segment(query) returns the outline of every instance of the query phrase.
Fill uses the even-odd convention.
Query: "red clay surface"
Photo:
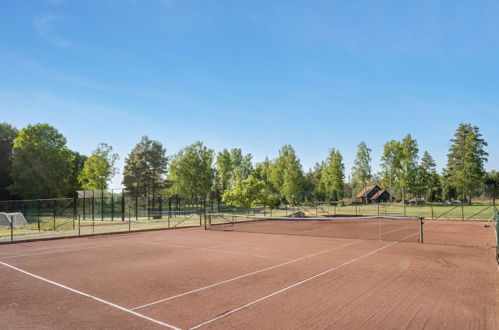
[[[425,221],[425,244],[355,239],[253,233],[206,231],[198,228],[11,244],[0,246],[0,311],[0,329],[154,329],[158,328],[265,329],[301,329],[305,328],[362,329],[497,329],[496,285],[497,281],[494,229],[475,222]]]

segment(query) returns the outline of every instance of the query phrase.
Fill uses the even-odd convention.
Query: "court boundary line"
[[[279,290],[248,303],[223,313],[216,317],[204,322],[189,328],[190,329],[196,329],[220,319],[259,302],[265,300],[295,287],[331,272],[337,269],[362,259],[366,257],[398,243],[399,242],[393,242],[382,247],[371,251],[361,256],[335,266],[327,270],[312,276],[288,286]]]
[[[355,262],[363,259],[367,257],[380,251],[395,245],[410,237],[417,235],[419,233],[415,233],[405,237],[400,240],[390,243],[380,248],[371,251],[365,254],[353,259],[335,266],[325,271],[319,273],[281,289],[272,293],[250,302],[233,309],[225,312],[221,314],[216,317],[194,326],[188,329],[196,329],[211,323],[236,312],[267,299],[277,295],[288,290],[317,278],[329,273],[337,269],[348,265]],[[438,226],[439,225],[435,225],[427,229],[428,231]]]
[[[238,276],[199,288],[175,295],[155,301],[146,304],[131,308],[130,310],[135,310],[151,306],[160,303],[171,300],[194,293],[198,292],[237,280],[243,278],[280,267],[293,263],[304,260],[339,249],[345,247],[357,244],[364,240],[357,240],[356,242],[352,242],[337,246],[336,247],[320,251],[316,253],[295,259],[282,263]]]
[[[4,262],[0,261],[0,264],[4,266],[22,273],[53,285],[64,289],[69,291],[91,299],[102,303],[133,315],[144,319],[165,327],[176,330],[181,330],[180,328],[158,320],[152,318],[134,311],[110,302],[106,300],[97,297],[81,291],[77,290],[54,281],[50,280],[38,275],[29,272]]]

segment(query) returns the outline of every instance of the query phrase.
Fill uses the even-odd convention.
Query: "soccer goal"
[[[13,228],[20,229],[29,229],[29,226],[23,214],[19,212],[12,213],[8,213],[0,212],[0,226],[10,227],[11,226],[11,222],[12,220]]]

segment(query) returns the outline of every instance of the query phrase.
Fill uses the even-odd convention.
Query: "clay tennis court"
[[[192,228],[53,240],[0,245],[0,307],[2,311],[0,329],[109,329],[201,328],[210,329],[292,329],[315,328],[350,329],[497,329],[497,265],[495,259],[495,234],[493,226],[484,229],[482,222],[426,221],[424,226],[425,244],[409,241],[381,241],[374,239],[353,239],[296,235],[207,230]]]

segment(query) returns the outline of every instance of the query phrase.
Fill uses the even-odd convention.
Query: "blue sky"
[[[460,122],[477,124],[489,144],[487,169],[499,169],[499,5],[496,1],[276,1],[103,0],[95,1],[34,0],[30,1],[1,1],[0,9],[0,119],[21,128],[30,123],[47,122],[55,126],[67,137],[70,148],[89,154],[100,141],[111,144],[123,159],[143,134],[161,141],[170,155],[198,139],[217,151],[227,147],[241,147],[258,161],[275,156],[282,145],[293,144],[306,170],[327,156],[328,149],[334,147],[342,152],[347,170],[351,169],[358,142],[365,141],[372,150],[373,166],[377,170],[383,144],[390,139],[400,139],[409,132],[417,139],[421,151],[428,150],[435,158],[440,168],[445,165],[450,139]],[[121,185],[118,176],[112,186]]]

